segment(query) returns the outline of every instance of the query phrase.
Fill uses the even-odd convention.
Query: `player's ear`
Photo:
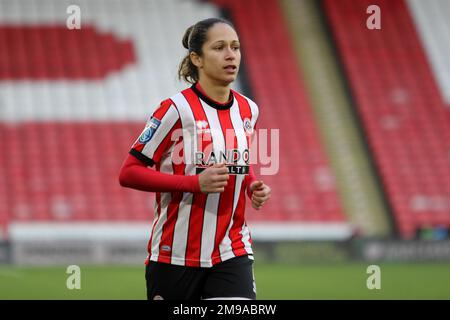
[[[201,57],[195,52],[191,52],[190,55],[191,62],[198,68],[202,68],[203,66],[203,62]]]

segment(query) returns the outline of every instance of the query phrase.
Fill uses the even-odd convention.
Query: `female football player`
[[[256,178],[250,164],[250,147],[259,113],[257,105],[248,98],[230,88],[231,83],[236,80],[241,60],[240,42],[235,29],[230,22],[221,19],[209,18],[198,22],[186,30],[182,42],[188,52],[179,67],[179,77],[192,85],[188,88],[161,102],[148,121],[144,130],[133,146],[121,169],[120,182],[122,186],[156,193],[154,218],[148,248],[149,255],[146,261],[147,299],[256,299],[256,290],[253,273],[253,259],[252,242],[249,229],[245,220],[245,203],[248,195],[254,209],[259,210],[270,197],[271,188]]]

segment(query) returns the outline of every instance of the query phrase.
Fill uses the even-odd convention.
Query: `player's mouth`
[[[237,70],[237,66],[235,65],[228,65],[223,68],[227,71],[226,72],[231,74],[236,72]]]

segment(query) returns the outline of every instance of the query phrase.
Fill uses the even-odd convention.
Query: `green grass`
[[[255,275],[257,283],[258,299],[450,299],[450,264],[427,263],[405,264],[380,264],[381,272],[381,289],[368,290],[366,286],[366,281],[369,276],[366,272],[367,264],[316,264],[294,265],[264,264],[256,262],[255,267]],[[67,275],[65,267],[20,267],[0,266],[0,299],[145,299],[144,266],[127,267],[123,266],[81,266],[81,290],[69,290],[66,286]]]
[[[394,264],[380,264],[381,274],[381,288],[369,290],[366,283],[369,276],[366,272],[368,264],[342,264],[291,266],[278,266],[262,265],[255,271],[257,279],[258,299],[269,299],[450,299],[450,264]]]

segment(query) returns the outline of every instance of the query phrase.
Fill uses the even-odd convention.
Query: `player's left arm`
[[[246,178],[248,179],[247,184],[247,194],[252,202],[252,207],[258,211],[270,198],[271,194],[271,188],[267,185],[261,180],[258,180],[255,174],[251,165],[250,164],[249,173]],[[254,117],[252,117],[253,122],[252,125],[253,127],[251,139],[251,144],[253,144],[254,136],[256,133],[257,124],[259,115],[259,108],[254,102],[249,103],[253,106],[252,112],[254,112]]]

